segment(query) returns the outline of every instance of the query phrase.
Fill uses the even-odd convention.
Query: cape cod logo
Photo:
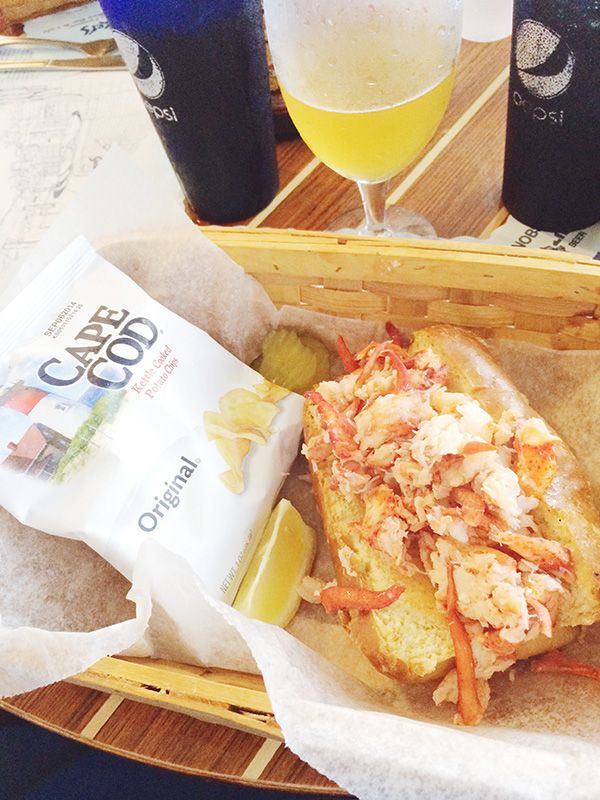
[[[527,19],[522,21],[517,30],[516,45],[516,65],[521,82],[536,98],[550,99],[562,94],[568,87],[572,78],[575,62],[575,57],[573,52],[560,36],[536,20]]]

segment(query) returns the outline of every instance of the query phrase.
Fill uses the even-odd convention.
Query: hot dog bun
[[[393,584],[401,583],[406,591],[392,607],[366,613],[351,610],[339,612],[340,620],[358,646],[379,671],[399,680],[410,681],[434,679],[443,675],[451,667],[454,653],[446,618],[436,605],[432,584],[426,576],[418,575],[407,579],[384,554],[374,551],[359,535],[364,512],[364,505],[361,500],[332,489],[330,485],[330,464],[325,463],[317,467],[311,464],[314,493],[318,503],[338,585],[385,589]],[[306,442],[320,431],[316,408],[307,402],[305,409],[305,436]]]
[[[406,591],[393,605],[377,611],[363,612],[348,610],[339,613],[340,618],[352,638],[379,671],[403,681],[432,680],[444,675],[454,664],[454,649],[446,615],[435,597],[434,586],[426,574],[405,575],[386,554],[372,547],[360,534],[365,508],[361,498],[332,487],[332,456],[324,461],[310,461],[313,484],[339,585],[379,589],[402,583]],[[573,639],[580,625],[588,625],[600,618],[600,519],[592,501],[587,480],[568,446],[561,441],[554,445],[557,458],[556,474],[533,513],[543,535],[564,545],[571,551],[573,575],[568,594],[561,606],[551,638],[543,635],[520,643],[517,648],[517,658],[526,658],[564,645]],[[431,349],[448,368],[447,388],[449,392],[460,392],[477,399],[482,407],[497,422],[506,409],[512,409],[520,421],[538,417],[527,401],[498,366],[483,344],[469,333],[447,326],[432,326],[416,332],[408,352],[409,356],[425,349]],[[322,430],[317,407],[308,401],[305,408],[305,441],[309,441]]]
[[[554,447],[557,458],[557,470],[554,479],[533,514],[547,538],[557,541],[569,548],[573,558],[575,580],[570,592],[573,603],[571,609],[566,604],[561,608],[560,625],[565,626],[589,625],[600,619],[600,516],[593,502],[589,483],[585,474],[568,445],[562,439]],[[431,347],[449,367],[448,387],[450,391],[460,391],[475,397],[486,411],[495,419],[499,418],[504,409],[512,409],[521,420],[539,416],[497,364],[485,346],[474,336],[464,331],[448,326],[431,326],[415,333],[410,351]],[[546,646],[542,652],[552,648]]]

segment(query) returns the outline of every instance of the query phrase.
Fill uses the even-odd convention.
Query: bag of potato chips
[[[47,532],[83,540],[130,579],[139,545],[151,536],[188,561],[213,596],[231,601],[282,483],[297,452],[302,424],[302,398],[269,382],[217,344],[208,335],[159,304],[79,238],[65,250],[0,314],[0,503],[23,523]]]

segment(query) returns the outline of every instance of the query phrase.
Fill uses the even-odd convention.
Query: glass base
[[[378,236],[401,238],[421,238],[434,239],[438,238],[435,230],[429,221],[423,216],[411,210],[397,206],[393,206],[386,209],[385,218],[385,229]],[[335,219],[329,229],[338,234],[374,236],[372,232],[367,229],[365,222],[365,215],[362,207],[357,207]]]

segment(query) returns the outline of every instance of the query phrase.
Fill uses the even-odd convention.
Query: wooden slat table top
[[[0,707],[45,727],[103,749],[149,763],[188,773],[250,785],[305,793],[344,794],[334,784],[301,761],[278,740],[209,723],[201,719],[66,682],[60,683],[0,702]],[[509,41],[488,44],[463,43],[453,98],[442,125],[418,161],[391,182],[392,200],[427,215],[441,236],[481,235],[504,220],[501,198],[501,184],[509,51]],[[247,223],[251,228],[260,226],[322,230],[343,213],[360,205],[357,190],[350,181],[344,180],[319,163],[299,139],[278,145],[281,190],[269,208]]]

